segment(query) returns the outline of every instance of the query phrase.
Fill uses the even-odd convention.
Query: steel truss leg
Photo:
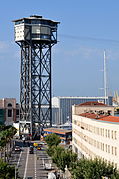
[[[26,134],[31,134],[33,137],[41,135],[42,129],[46,127],[50,127],[52,124],[51,97],[51,44],[45,45],[47,44],[40,44],[36,43],[32,44],[29,44],[25,42],[26,43],[21,43],[20,48],[21,46],[21,69],[20,90],[20,102],[21,106],[20,123],[20,133],[23,134],[28,133]]]

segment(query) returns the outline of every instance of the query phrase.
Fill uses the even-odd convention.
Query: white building
[[[53,112],[52,117],[54,122],[52,123],[59,124],[63,124],[67,122],[67,120],[72,120],[72,105],[77,104],[79,104],[90,101],[96,101],[104,103],[105,99],[105,97],[53,97],[52,100]],[[111,105],[112,105],[112,96],[108,96],[107,98],[106,96],[106,104]],[[56,114],[55,112],[56,110]]]
[[[109,115],[101,114],[96,114],[95,112],[78,114],[76,113],[75,106],[73,106],[72,125],[72,145],[73,151],[77,153],[79,158],[83,157],[87,158],[91,158],[93,159],[96,157],[100,158],[108,163],[112,164],[119,169],[119,117]]]

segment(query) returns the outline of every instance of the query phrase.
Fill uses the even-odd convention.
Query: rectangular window
[[[115,134],[115,139],[117,139],[117,132],[115,130],[114,136]]]
[[[108,144],[108,153],[110,153],[110,146]]]
[[[113,138],[113,130],[112,132],[112,140]]]
[[[102,137],[102,127],[100,130],[100,134]]]
[[[78,150],[76,146],[75,147],[75,152],[78,153]]]
[[[115,146],[115,155],[117,155],[117,148]]]
[[[10,109],[8,109],[8,117],[12,117],[12,110]]]
[[[114,149],[112,145],[112,156],[114,153],[113,149]]]
[[[107,128],[105,131],[105,137],[107,137]]]
[[[106,153],[107,151],[107,143],[105,147],[106,147]]]
[[[108,130],[108,138],[110,138],[110,130]]]
[[[101,151],[102,149],[102,142],[101,144]]]
[[[19,109],[16,109],[16,115],[19,116]]]

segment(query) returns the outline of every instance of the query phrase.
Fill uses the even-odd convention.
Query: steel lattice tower
[[[43,128],[50,127],[52,124],[52,117],[51,94],[51,49],[53,45],[57,43],[57,27],[59,22],[51,21],[53,20],[44,19],[40,16],[29,16],[31,17],[14,20],[15,24],[15,42],[20,46],[21,50],[21,61],[20,84],[20,108],[21,106],[20,115],[20,135],[29,135],[33,138],[41,134]]]

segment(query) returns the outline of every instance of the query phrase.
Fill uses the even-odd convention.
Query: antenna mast
[[[105,103],[106,105],[107,92],[107,72],[106,69],[107,71],[106,66],[106,51],[104,49],[104,91]]]

